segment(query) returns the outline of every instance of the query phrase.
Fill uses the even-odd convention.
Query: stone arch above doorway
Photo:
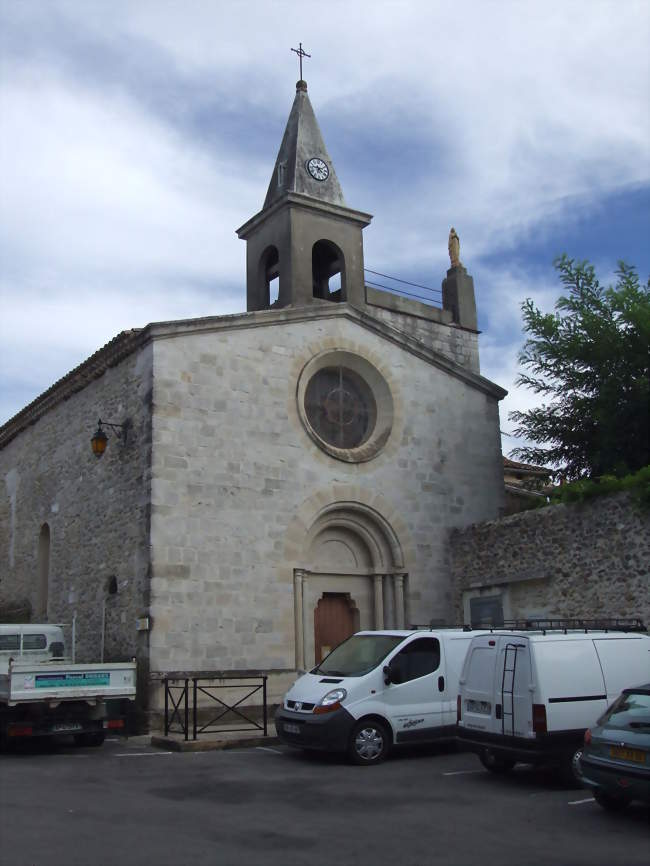
[[[332,569],[327,561],[322,561],[323,550],[326,545],[341,555],[344,549],[348,556],[348,566],[355,572],[371,574],[384,570],[403,569],[404,561],[400,543],[392,525],[376,511],[360,502],[336,502],[323,509],[307,532],[303,554],[307,567],[328,572]]]
[[[368,528],[373,527],[372,533],[375,539],[383,538],[386,544],[374,545],[385,551],[386,545],[390,551],[388,561],[400,570],[409,570],[415,562],[415,547],[406,524],[401,515],[382,494],[376,493],[358,485],[341,484],[317,492],[301,502],[287,528],[284,541],[284,560],[302,568],[318,528],[334,521],[346,520],[349,526],[360,522]]]

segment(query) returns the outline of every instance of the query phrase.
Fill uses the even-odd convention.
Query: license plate
[[[73,732],[77,731],[82,730],[82,725],[78,723],[58,723],[53,725],[51,731],[61,733],[66,732]]]
[[[645,751],[612,746],[610,749],[610,757],[632,762],[637,763],[645,763]]]
[[[296,734],[300,734],[300,726],[296,724],[290,723],[284,723],[283,728],[286,733]]]
[[[467,711],[479,714],[487,715],[491,715],[491,703],[484,701],[470,700],[466,700],[466,707]]]

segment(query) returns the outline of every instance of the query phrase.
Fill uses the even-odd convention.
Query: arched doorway
[[[308,668],[317,663],[336,645],[357,630],[405,626],[405,601],[404,584],[406,577],[400,543],[392,527],[377,511],[359,503],[347,502],[333,504],[323,509],[312,524],[304,543],[304,567],[294,570],[294,586],[297,668]]]

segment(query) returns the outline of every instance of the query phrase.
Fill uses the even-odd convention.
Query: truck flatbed
[[[20,703],[41,702],[57,702],[75,700],[95,701],[106,699],[135,699],[136,689],[136,662],[87,664],[74,664],[62,662],[40,663],[20,662],[10,664],[7,674],[0,674],[0,702],[13,706]]]

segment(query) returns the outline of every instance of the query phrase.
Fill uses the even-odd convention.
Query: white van
[[[477,753],[485,766],[496,773],[508,771],[519,761],[527,763],[555,762],[568,764],[582,743],[584,733],[625,688],[647,681],[650,673],[650,636],[640,633],[589,629],[575,630],[553,623],[531,622],[531,630],[496,631],[473,637],[465,661],[460,681],[457,710],[458,734],[463,745]]]
[[[284,743],[302,748],[347,752],[352,760],[359,764],[376,764],[385,758],[393,744],[421,743],[455,738],[456,698],[459,678],[466,652],[473,635],[471,631],[458,629],[420,630],[413,631],[391,630],[358,632],[336,647],[317,667],[299,678],[285,696],[275,718],[277,734]]]

